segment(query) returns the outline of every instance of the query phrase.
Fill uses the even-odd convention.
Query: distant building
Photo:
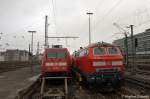
[[[28,61],[29,59],[29,54],[26,50],[22,50],[14,49],[16,50],[8,49],[10,50],[6,50],[5,55],[5,61]]]
[[[40,61],[42,61],[43,55],[44,54],[39,54],[38,59]]]
[[[20,50],[20,61],[28,61],[29,59],[29,55],[28,51],[24,50]]]
[[[5,61],[5,52],[0,52],[0,61]]]
[[[136,38],[137,41],[136,54],[150,54],[150,29],[145,30],[144,32],[134,35],[133,39],[134,37],[134,41]],[[125,41],[124,43],[125,39],[126,38],[121,38],[123,39],[118,39],[114,41],[113,40],[113,44],[120,46],[123,50],[124,53],[125,51]],[[128,48],[128,52],[130,55],[132,51],[131,50],[131,39],[132,38],[128,37],[128,42],[127,40]],[[135,45],[135,42],[134,43]]]
[[[41,62],[42,60],[43,54],[39,53],[41,54],[36,54],[35,56],[35,60]]]

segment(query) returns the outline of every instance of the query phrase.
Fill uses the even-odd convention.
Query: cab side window
[[[89,52],[88,49],[85,49],[84,51],[84,55],[87,56]]]
[[[79,54],[80,57],[84,56],[84,50],[81,50]]]

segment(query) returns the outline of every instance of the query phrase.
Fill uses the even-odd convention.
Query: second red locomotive
[[[124,77],[123,78],[124,72],[123,57],[121,52],[119,48],[120,47],[114,46],[114,45],[102,42],[103,43],[98,43],[92,44],[84,48],[79,48],[81,49],[75,52],[74,51],[73,57],[74,55],[74,61],[73,72],[76,73],[80,74],[83,79],[84,80],[90,84],[97,83],[95,84],[102,85],[110,85],[114,87],[118,87],[121,83],[123,81]]]

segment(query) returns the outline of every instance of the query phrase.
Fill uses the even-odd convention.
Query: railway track
[[[128,99],[124,97],[130,96],[134,96],[136,95],[131,89],[129,92],[129,89],[128,91],[126,87],[124,87],[117,91],[113,92],[102,92],[100,89],[102,88],[96,88],[96,89],[93,87],[87,88],[89,87],[83,86],[81,87],[83,88],[79,88],[79,86],[75,84],[75,82],[71,83],[70,83],[68,87],[69,91],[68,98],[65,99]],[[36,82],[35,85],[31,86],[32,87],[25,91],[23,95],[22,93],[22,97],[16,99],[42,99],[40,95],[40,86],[39,82]],[[53,98],[55,97],[51,98],[46,98],[49,99],[62,99],[64,98],[58,97]]]
[[[150,89],[150,82],[143,80],[141,80],[136,78],[132,78],[128,77],[127,79],[126,77],[126,81],[131,82],[129,83],[133,83],[140,86],[144,88]]]
[[[138,70],[140,69],[136,70],[136,72],[137,74],[146,75],[150,76],[150,71]]]
[[[80,93],[79,96],[75,97],[77,98],[71,98],[74,99],[128,99],[125,97],[133,96],[137,96],[137,93],[134,93],[133,90],[129,89],[124,86],[124,88],[123,86],[120,90],[108,92],[101,92],[103,91],[99,88],[100,89],[90,88],[85,87],[81,90],[79,90],[81,91],[77,93]]]
[[[127,78],[125,81],[126,86],[125,84],[126,88],[130,89],[128,90],[134,94],[134,95],[130,97],[127,96],[126,98],[130,98],[133,99],[131,98],[138,99],[150,99],[150,83],[146,81],[137,79],[135,78]]]
[[[114,92],[103,92],[99,86],[99,88],[97,87],[98,88],[90,87],[85,86],[87,85],[82,85],[82,87],[81,87],[74,81],[70,82],[68,86],[69,94],[68,92],[68,97],[64,99],[127,99],[128,99],[132,97],[132,98],[139,97],[140,95],[142,96],[140,92],[135,92],[138,90],[133,88],[135,87],[131,87],[127,84],[129,83],[133,83],[137,88],[139,86],[143,88],[144,90],[144,88],[148,89],[150,88],[150,84],[147,84],[147,82],[144,82],[137,79],[127,78],[126,81],[128,83],[119,90]],[[34,83],[31,87],[19,93],[20,95],[15,99],[42,99],[40,93],[41,83],[39,79],[38,81]],[[64,98],[58,97],[55,97],[51,98],[46,98],[49,99],[62,99]],[[147,96],[148,97],[144,96],[147,98],[141,98],[144,99],[150,99],[150,97]],[[54,87],[58,87],[56,86],[51,86]],[[140,89],[137,91],[141,91]],[[150,94],[148,95],[150,96]]]

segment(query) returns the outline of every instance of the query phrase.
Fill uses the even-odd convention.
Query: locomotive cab
[[[69,51],[68,52],[67,48],[46,48],[44,54],[42,65],[42,75],[45,76],[67,76],[69,75],[71,70],[70,71],[71,67],[71,59]]]
[[[123,61],[123,57],[119,49],[119,48],[112,46],[106,46],[108,47],[104,46],[106,47],[96,47],[92,48],[93,55],[92,53],[91,56],[92,57],[93,57],[91,60],[92,64],[91,62],[93,69],[94,74],[95,72],[96,81],[97,79],[96,83],[100,83],[101,85],[101,83],[108,84],[106,83],[116,84],[123,80],[124,70]]]

